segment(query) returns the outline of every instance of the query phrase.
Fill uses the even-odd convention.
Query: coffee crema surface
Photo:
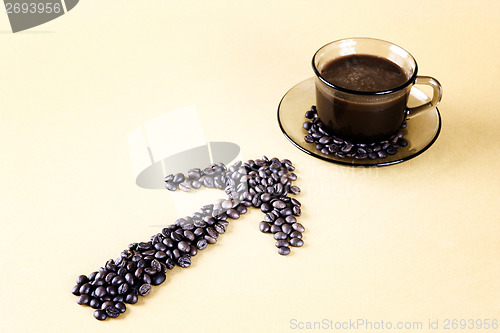
[[[327,81],[335,86],[356,91],[371,92],[376,92],[389,90],[403,85],[408,79],[403,69],[398,65],[387,59],[372,55],[360,54],[353,54],[334,59],[324,65],[320,72],[322,77]]]

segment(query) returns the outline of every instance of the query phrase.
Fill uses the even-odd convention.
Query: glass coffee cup
[[[332,42],[321,47],[315,54],[312,61],[313,69],[315,73],[316,105],[318,116],[330,133],[344,139],[354,142],[371,142],[387,139],[399,129],[408,115],[412,116],[429,109],[437,106],[442,96],[442,87],[436,79],[426,76],[417,76],[417,64],[413,56],[399,46],[383,40],[368,38],[350,38]],[[433,90],[433,95],[430,101],[422,105],[410,108],[407,104],[411,89],[416,84],[430,85]]]

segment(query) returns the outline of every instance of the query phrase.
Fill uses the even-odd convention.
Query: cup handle
[[[407,109],[407,115],[410,117],[414,116],[428,109],[436,107],[439,103],[442,97],[443,88],[440,84],[435,78],[427,76],[418,76],[415,81],[415,85],[421,84],[422,85],[430,85],[433,89],[433,95],[431,101],[419,106],[410,108]]]

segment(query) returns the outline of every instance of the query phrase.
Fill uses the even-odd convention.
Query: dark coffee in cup
[[[428,77],[417,77],[417,65],[413,57],[403,49],[396,45],[385,41],[368,38],[352,38],[329,43],[318,50],[313,58],[313,68],[316,74],[315,84],[316,90],[316,105],[319,118],[333,135],[355,142],[366,142],[380,140],[390,137],[401,125],[409,113],[415,114],[438,104],[442,94],[441,87],[435,79]],[[434,89],[432,101],[416,108],[407,108],[408,97],[414,83],[431,85]]]
[[[331,131],[338,134],[347,139],[360,141],[367,140],[378,140],[390,135],[403,123],[405,113],[398,111],[405,109],[409,92],[394,99],[368,103],[341,98],[338,94],[333,96],[317,91],[317,107],[319,117]],[[374,92],[394,89],[405,83],[408,79],[403,69],[389,60],[377,56],[362,54],[354,54],[341,57],[326,63],[320,73],[325,80],[335,86],[356,91],[367,92]],[[378,132],[375,136],[366,134]],[[359,126],[349,126],[349,124],[356,124]]]

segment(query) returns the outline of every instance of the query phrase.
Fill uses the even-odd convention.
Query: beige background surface
[[[423,321],[438,321],[441,329],[445,319],[500,319],[499,173],[500,103],[498,98],[500,1],[105,1],[87,0],[59,19],[25,32],[12,34],[5,14],[0,13],[0,222],[0,323],[2,332],[135,332],[139,330],[177,332],[294,332],[291,321],[344,321],[364,319],[374,322]],[[77,276],[95,271],[133,241],[142,241],[176,219],[171,194],[164,190],[144,190],[135,185],[130,166],[127,138],[131,130],[166,111],[195,103],[208,141],[234,141],[242,147],[244,158],[271,157],[289,158],[296,164],[302,202],[305,246],[286,257],[278,256],[272,238],[259,232],[260,211],[252,211],[233,224],[219,242],[194,258],[191,268],[171,271],[166,282],[116,320],[96,322],[89,307],[79,307],[70,291]],[[366,36],[389,40],[409,50],[418,61],[420,74],[436,76],[445,89],[440,109],[444,125],[438,141],[423,155],[399,165],[375,169],[341,167],[311,158],[291,145],[278,129],[275,112],[282,95],[295,84],[313,75],[309,62],[316,49],[330,41],[351,36]]]

